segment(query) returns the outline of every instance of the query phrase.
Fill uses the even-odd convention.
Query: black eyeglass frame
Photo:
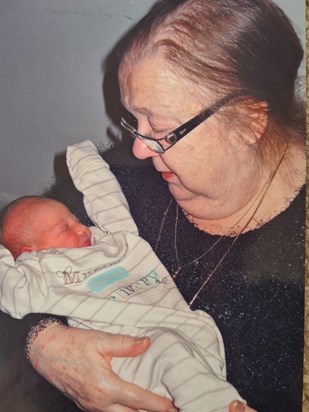
[[[141,134],[122,117],[121,120],[121,126],[128,131],[134,139],[138,138],[150,149],[156,153],[163,154],[172,147],[190,132],[232,100],[240,96],[240,94],[232,94],[227,96],[226,96],[186,122],[175,129],[166,136],[162,138],[158,139],[149,137]],[[171,145],[165,148],[164,148],[160,142],[160,141],[164,141]]]

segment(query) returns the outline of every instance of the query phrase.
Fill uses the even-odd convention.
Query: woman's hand
[[[81,409],[94,412],[131,412],[141,409],[153,412],[165,412],[170,411],[177,412],[171,401],[166,399],[120,379],[111,369],[111,358],[116,357],[127,357],[141,355],[150,345],[150,338],[139,339],[125,335],[115,335],[93,330],[83,330],[54,323],[42,330],[34,340],[29,355],[30,360],[35,369],[51,383],[77,404]]]
[[[237,400],[233,401],[232,401],[229,406],[229,412],[256,412],[256,411],[248,406]]]

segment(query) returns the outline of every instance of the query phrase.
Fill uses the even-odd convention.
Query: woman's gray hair
[[[156,3],[150,11],[139,23],[132,32],[131,39],[126,47],[124,58],[133,65],[145,58],[154,54],[160,54],[172,68],[185,78],[190,80],[204,95],[212,91],[219,95],[234,93],[241,93],[254,101],[263,101],[267,103],[269,115],[281,127],[304,128],[304,116],[303,103],[296,97],[295,88],[298,69],[303,57],[303,52],[300,41],[290,21],[281,9],[270,0],[161,0]]]

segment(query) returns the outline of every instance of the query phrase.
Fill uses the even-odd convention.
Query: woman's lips
[[[162,172],[161,175],[163,179],[164,180],[168,182],[169,181],[173,178],[174,174],[175,173],[169,172]]]

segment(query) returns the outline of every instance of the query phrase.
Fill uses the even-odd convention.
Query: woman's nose
[[[159,156],[159,154],[150,149],[145,143],[138,138],[135,138],[132,149],[134,156],[139,159],[146,159],[146,158]]]

